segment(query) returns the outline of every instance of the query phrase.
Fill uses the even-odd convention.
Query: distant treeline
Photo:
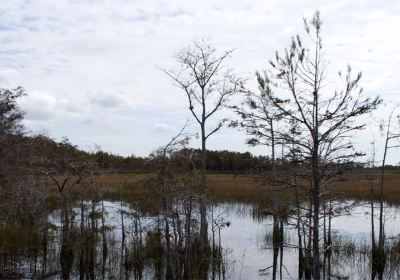
[[[18,145],[18,151],[13,151],[19,155],[19,162],[23,161],[22,158],[27,159],[28,155],[32,153],[50,158],[57,155],[73,154],[79,158],[94,161],[103,171],[115,173],[146,172],[151,172],[157,169],[158,162],[153,154],[143,157],[133,155],[129,156],[124,156],[102,151],[90,152],[81,150],[72,144],[65,138],[60,141],[56,141],[46,136],[22,136],[14,136],[12,142],[18,143],[23,145]],[[211,150],[207,152],[207,170],[211,172],[220,173],[234,173],[257,172],[267,171],[272,169],[272,164],[269,156],[258,156],[254,155],[249,152],[237,152],[224,150],[218,151]],[[191,158],[191,164],[194,168],[201,169],[201,158],[199,149],[190,149],[186,148],[179,151],[172,160],[178,161],[182,158]],[[280,170],[290,168],[290,160],[278,158],[277,165]],[[388,165],[386,170],[395,170],[400,167]],[[363,163],[352,164],[352,168],[357,167],[362,169]],[[14,156],[10,155],[15,161]]]
[[[248,152],[245,153],[224,150],[220,151],[207,151],[207,170],[212,172],[225,173],[236,173],[252,171],[263,171],[271,169],[271,162],[269,156],[256,156]],[[106,170],[111,170],[117,172],[148,172],[155,170],[157,162],[154,159],[152,155],[145,157],[139,157],[133,155],[125,157],[101,151],[96,151],[98,152],[87,154],[101,167]],[[196,168],[200,170],[201,166],[200,149],[181,149],[173,160],[179,161],[179,157],[192,158],[191,164]]]
[[[134,172],[153,172],[157,167],[158,162],[153,154],[143,157],[133,155],[129,156],[123,156],[107,152],[101,151],[90,152],[79,149],[65,138],[60,141],[57,141],[49,137],[41,135],[35,136],[25,136],[19,135],[15,136],[9,135],[13,138],[12,142],[19,144],[12,149],[14,155],[18,155],[19,163],[23,159],[31,162],[32,154],[35,155],[37,162],[37,157],[45,157],[49,159],[58,155],[70,155],[83,160],[89,160],[93,161],[103,170],[107,172],[123,173]],[[212,172],[227,173],[238,173],[252,171],[265,171],[271,169],[271,159],[267,156],[257,156],[247,152],[243,153],[223,150],[224,151],[208,151],[207,156],[207,169]],[[181,157],[190,158],[192,167],[199,169],[201,168],[200,149],[189,149],[185,148],[176,153],[174,160],[179,161]],[[14,160],[15,156],[9,155]],[[282,161],[278,159],[278,164]]]

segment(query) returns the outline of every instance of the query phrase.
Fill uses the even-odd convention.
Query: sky
[[[276,50],[281,51],[289,44],[291,37],[297,34],[304,35],[303,17],[311,17],[315,10],[319,10],[324,24],[322,34],[331,77],[350,64],[355,71],[363,71],[362,83],[366,97],[380,95],[386,102],[376,113],[363,117],[368,128],[354,138],[357,149],[367,153],[371,151],[371,139],[375,137],[378,158],[383,150],[382,138],[376,127],[379,120],[386,118],[391,104],[400,101],[399,53],[400,39],[400,1],[295,1],[261,0],[257,1],[239,0],[166,1],[154,0],[0,0],[0,86],[7,87],[23,86],[27,94],[19,103],[26,112],[24,123],[27,131],[32,134],[45,133],[57,139],[65,136],[82,149],[93,151],[99,147],[106,151],[124,155],[146,155],[168,141],[189,120],[188,132],[197,132],[198,128],[191,118],[185,94],[162,72],[162,68],[173,69],[178,66],[173,56],[179,49],[186,46],[195,38],[207,38],[220,51],[235,49],[228,62],[237,74],[249,79],[249,88],[254,84],[254,71],[266,69],[269,58],[273,58]],[[246,135],[241,131],[226,128],[209,138],[208,148],[224,150],[249,151],[256,154],[269,154],[268,147],[248,147],[245,143]],[[389,154],[389,162],[398,163],[399,151],[392,149]],[[191,144],[194,148],[200,145],[195,138]]]

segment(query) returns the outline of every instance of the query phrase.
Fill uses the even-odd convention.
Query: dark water
[[[72,208],[69,228],[63,227],[62,210],[56,210],[48,215],[46,230],[40,229],[34,232],[35,246],[24,245],[24,248],[18,248],[18,239],[12,252],[2,252],[3,278],[40,279],[165,279],[165,266],[164,241],[159,229],[163,227],[163,220],[158,216],[140,214],[133,206],[122,202],[96,202],[84,201],[84,203],[76,202]],[[297,247],[297,232],[290,217],[283,222],[283,243],[277,248],[274,243],[273,230],[273,218],[263,214],[250,204],[225,203],[210,207],[209,213],[210,241],[214,232],[214,242],[221,245],[221,261],[216,269],[209,266],[207,275],[211,279],[298,279],[299,263],[299,253]],[[371,279],[370,248],[370,205],[356,204],[350,200],[342,203],[344,209],[332,219],[333,250],[329,259],[322,261],[324,267],[323,271],[325,279]],[[385,229],[389,254],[386,263],[384,279],[400,279],[400,250],[397,242],[400,225],[398,219],[400,211],[398,207],[387,206],[385,212]]]

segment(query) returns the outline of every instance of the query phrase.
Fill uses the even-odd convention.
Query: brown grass
[[[271,195],[271,188],[266,184],[249,176],[226,174],[208,174],[208,188],[209,196],[212,200],[221,201],[250,202],[261,202],[270,201]],[[115,200],[138,200],[149,199],[154,201],[154,190],[143,182],[149,174],[131,173],[133,174],[106,174],[101,176],[96,185],[76,186],[73,191],[89,196],[94,191],[98,192],[100,191],[105,198]],[[347,174],[346,177],[331,183],[327,186],[327,190],[345,198],[365,200],[370,199],[370,188],[371,182],[366,179],[365,173],[354,173],[352,174]],[[385,176],[384,198],[389,203],[400,204],[400,172],[388,172]],[[377,178],[375,181],[375,198],[378,199],[379,191],[379,182]]]

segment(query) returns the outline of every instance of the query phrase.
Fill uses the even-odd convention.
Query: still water
[[[97,202],[84,201],[75,203],[72,208],[68,233],[68,243],[65,242],[65,230],[63,226],[61,209],[48,214],[46,233],[38,232],[40,240],[37,250],[22,250],[10,255],[8,259],[12,258],[8,269],[14,273],[7,273],[9,278],[44,279],[165,279],[165,255],[162,254],[164,241],[156,231],[163,225],[163,219],[156,215],[139,214],[133,205],[122,202],[109,201]],[[293,218],[288,218],[283,221],[283,241],[279,250],[274,251],[273,218],[263,213],[251,204],[224,203],[210,206],[209,215],[210,241],[214,235],[215,242],[221,245],[221,257],[223,269],[214,270],[210,268],[207,274],[209,279],[298,279],[299,267],[298,237]],[[325,279],[371,279],[370,248],[371,221],[369,204],[345,201],[340,203],[340,209],[331,220],[332,240],[332,256],[324,266],[329,268],[329,272],[324,273]],[[400,232],[398,220],[400,208],[386,205],[385,214],[385,230],[389,253],[384,279],[400,279],[399,253],[397,240]]]

